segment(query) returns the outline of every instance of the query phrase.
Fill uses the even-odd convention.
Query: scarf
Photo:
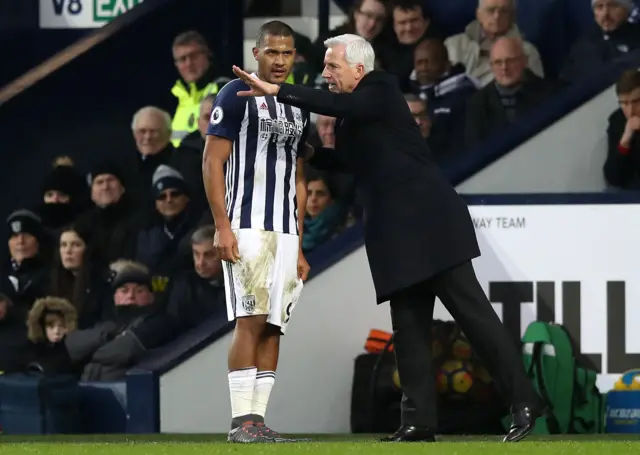
[[[304,229],[302,245],[303,252],[307,252],[311,251],[331,238],[343,221],[344,217],[344,208],[339,202],[334,202],[314,218],[305,217],[304,222]]]

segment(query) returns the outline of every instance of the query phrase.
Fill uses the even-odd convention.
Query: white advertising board
[[[495,310],[515,337],[519,337],[530,322],[542,316],[565,324],[600,371],[598,382],[599,389],[606,392],[623,371],[640,366],[640,331],[635,325],[640,319],[640,205],[490,205],[470,207],[482,253],[474,262],[479,281],[492,301]],[[295,433],[349,433],[350,407],[354,359],[361,354],[370,329],[391,330],[388,304],[377,305],[365,250],[360,248],[307,283],[282,343],[276,383],[269,404],[269,422],[276,428]],[[227,379],[227,356],[231,336],[227,335],[162,377],[160,381],[161,428],[163,432],[174,433],[224,432],[228,430],[230,410]],[[434,316],[440,319],[451,319],[446,310],[438,302]]]
[[[116,17],[125,13],[143,2],[143,0],[40,0],[39,9],[39,22],[40,28],[49,29],[61,29],[78,28],[83,29],[97,28],[101,27]]]

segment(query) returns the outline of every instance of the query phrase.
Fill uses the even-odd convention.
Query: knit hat
[[[615,0],[618,4],[626,8],[630,11],[634,9],[634,4],[633,0]],[[592,7],[595,6],[595,3],[600,0],[592,0]]]
[[[78,176],[74,168],[66,166],[61,166],[53,169],[46,176],[41,187],[41,192],[43,194],[49,191],[58,191],[70,196],[72,196],[76,189],[75,185],[77,181]]]
[[[186,194],[187,192],[187,187],[182,174],[175,169],[169,166],[163,164],[163,165],[158,166],[152,177],[152,184],[154,191],[154,195],[157,197],[164,189],[174,189]]]
[[[91,185],[97,176],[107,174],[112,175],[119,180],[124,187],[124,182],[122,169],[117,163],[110,161],[104,161],[97,164],[93,166],[89,175],[89,182]]]
[[[33,235],[37,239],[41,238],[43,231],[41,218],[30,210],[22,209],[12,212],[7,219],[8,233],[9,238],[17,234],[24,233]]]
[[[128,283],[134,283],[146,286],[152,292],[152,282],[150,274],[133,267],[127,267],[115,274],[111,282],[112,289],[115,290]]]

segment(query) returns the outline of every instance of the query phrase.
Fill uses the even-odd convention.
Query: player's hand
[[[276,96],[279,90],[279,85],[273,84],[260,80],[257,76],[253,76],[238,67],[234,65],[232,68],[234,73],[249,86],[251,90],[247,91],[241,91],[237,93],[237,96]]]
[[[310,267],[304,256],[303,252],[300,250],[298,256],[298,278],[299,278],[303,281],[307,280],[310,269]]]
[[[214,236],[214,248],[217,250],[218,256],[221,260],[233,263],[240,259],[240,256],[236,237],[230,228],[224,228],[220,229],[217,229]]]

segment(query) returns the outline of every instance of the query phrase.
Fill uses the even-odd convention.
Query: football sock
[[[245,421],[252,420],[250,416],[252,412],[252,406],[257,370],[255,366],[228,372],[228,378],[230,395],[232,418],[232,429],[238,427]]]
[[[257,373],[254,389],[253,400],[252,402],[251,413],[259,418],[258,422],[263,422],[265,415],[270,394],[275,382],[275,371],[261,371]]]

